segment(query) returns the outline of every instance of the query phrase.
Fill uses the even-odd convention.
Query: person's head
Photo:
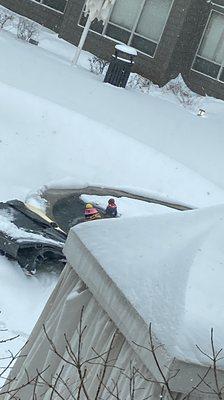
[[[108,204],[110,205],[114,205],[115,203],[115,199],[111,198],[108,200]]]
[[[86,209],[90,209],[94,208],[92,204],[91,203],[87,203],[85,207]]]

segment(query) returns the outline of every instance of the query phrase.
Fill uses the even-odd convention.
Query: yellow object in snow
[[[85,208],[88,209],[94,208],[93,207],[93,205],[91,203],[87,203]]]

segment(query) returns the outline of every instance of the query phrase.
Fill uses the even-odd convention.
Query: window
[[[206,75],[224,82],[224,15],[218,12],[213,11],[210,17],[201,43],[195,59],[193,65],[193,69]]]
[[[115,4],[112,10],[110,17],[105,26],[95,20],[91,26],[91,29],[106,36],[134,47],[147,55],[154,56],[156,49],[161,37],[173,2],[173,0],[116,0]],[[83,26],[85,23],[85,19],[82,14],[79,24]]]
[[[67,0],[34,0],[37,2],[41,4],[49,7],[55,10],[63,13],[65,9],[67,2]]]

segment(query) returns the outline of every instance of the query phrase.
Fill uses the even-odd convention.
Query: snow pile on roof
[[[224,206],[219,206],[199,210],[144,217],[127,218],[83,224],[73,228],[80,238],[98,261],[102,267],[133,306],[148,324],[152,322],[153,328],[161,342],[165,344],[171,354],[184,360],[201,361],[201,356],[195,349],[195,345],[199,344],[210,353],[210,343],[209,338],[211,326],[215,328],[217,346],[221,347],[224,334],[224,299],[222,287],[224,280],[224,248],[223,244],[224,230]]]

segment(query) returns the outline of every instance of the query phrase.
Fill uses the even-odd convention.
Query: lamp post
[[[77,65],[78,60],[83,47],[90,28],[92,22],[95,18],[99,21],[103,21],[104,24],[106,20],[107,20],[110,14],[110,12],[116,0],[87,0],[85,6],[85,15],[88,15],[88,18],[82,34],[74,57],[72,61],[72,65]]]

